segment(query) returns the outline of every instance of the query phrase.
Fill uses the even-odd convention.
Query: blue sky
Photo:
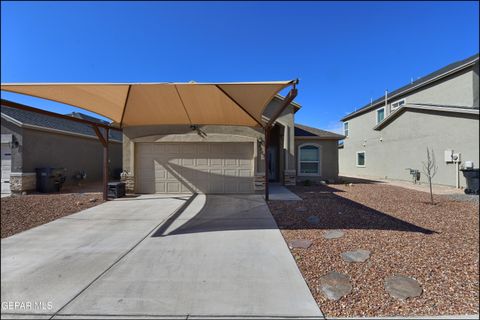
[[[296,115],[296,122],[331,130],[338,130],[338,120],[344,115],[382,95],[385,89],[393,90],[443,66],[477,53],[479,49],[479,2],[196,2],[1,2],[1,82],[142,82],[187,81],[208,82],[231,81],[256,81],[300,79],[298,102],[304,107]],[[2,92],[2,97],[58,112],[69,112],[76,108]]]

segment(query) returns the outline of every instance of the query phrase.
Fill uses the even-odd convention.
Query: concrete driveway
[[[243,318],[323,318],[262,197],[257,195],[190,195],[178,196],[146,195],[135,198],[127,198],[109,202],[63,218],[2,240],[1,245],[1,288],[2,318],[40,318],[69,319],[102,318],[195,319],[214,317],[218,319]]]

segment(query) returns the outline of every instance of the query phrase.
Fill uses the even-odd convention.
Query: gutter
[[[439,80],[452,74],[474,65],[479,59],[478,57],[473,60],[455,68],[448,71],[433,78],[420,83],[414,86],[397,93],[389,97],[390,101],[395,98],[404,94],[412,91],[427,85],[431,83]],[[380,101],[373,105],[369,106],[364,109],[360,109],[342,118],[340,121],[345,121],[365,112],[375,108],[380,105],[385,101]]]

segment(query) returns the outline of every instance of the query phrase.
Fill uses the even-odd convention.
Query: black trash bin
[[[466,183],[467,185],[465,189],[465,193],[470,194],[479,194],[479,184],[480,168],[475,168],[477,169],[462,169],[463,174],[466,179]]]
[[[57,192],[60,191],[61,187],[65,181],[66,177],[66,169],[62,168],[36,168],[36,188],[38,192],[47,193]]]

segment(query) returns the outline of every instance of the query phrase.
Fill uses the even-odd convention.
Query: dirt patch
[[[298,186],[289,189],[305,200],[300,203],[296,201],[270,201],[269,206],[287,242],[298,239],[311,240],[313,244],[307,249],[295,248],[291,251],[319,306],[326,315],[331,317],[390,316],[478,314],[479,304],[479,222],[478,203],[459,201],[447,196],[435,196],[436,205],[428,204],[430,194],[389,185],[372,183],[360,183],[351,185],[312,186],[308,187]],[[384,289],[385,278],[396,275],[401,275],[415,278],[424,289],[422,296],[403,301],[392,298]],[[328,300],[319,290],[320,277],[332,271],[344,273],[350,277],[354,289],[351,293],[337,301]],[[364,263],[349,263],[342,260],[340,253],[357,249],[370,250],[371,257]],[[343,237],[335,239],[324,239],[324,231],[338,229],[345,233]],[[312,215],[320,219],[314,226],[305,220]],[[307,210],[295,210],[300,206]]]
[[[102,193],[90,193],[88,194],[37,194],[7,197],[1,199],[1,239],[20,232],[46,223],[97,205],[103,202]]]

